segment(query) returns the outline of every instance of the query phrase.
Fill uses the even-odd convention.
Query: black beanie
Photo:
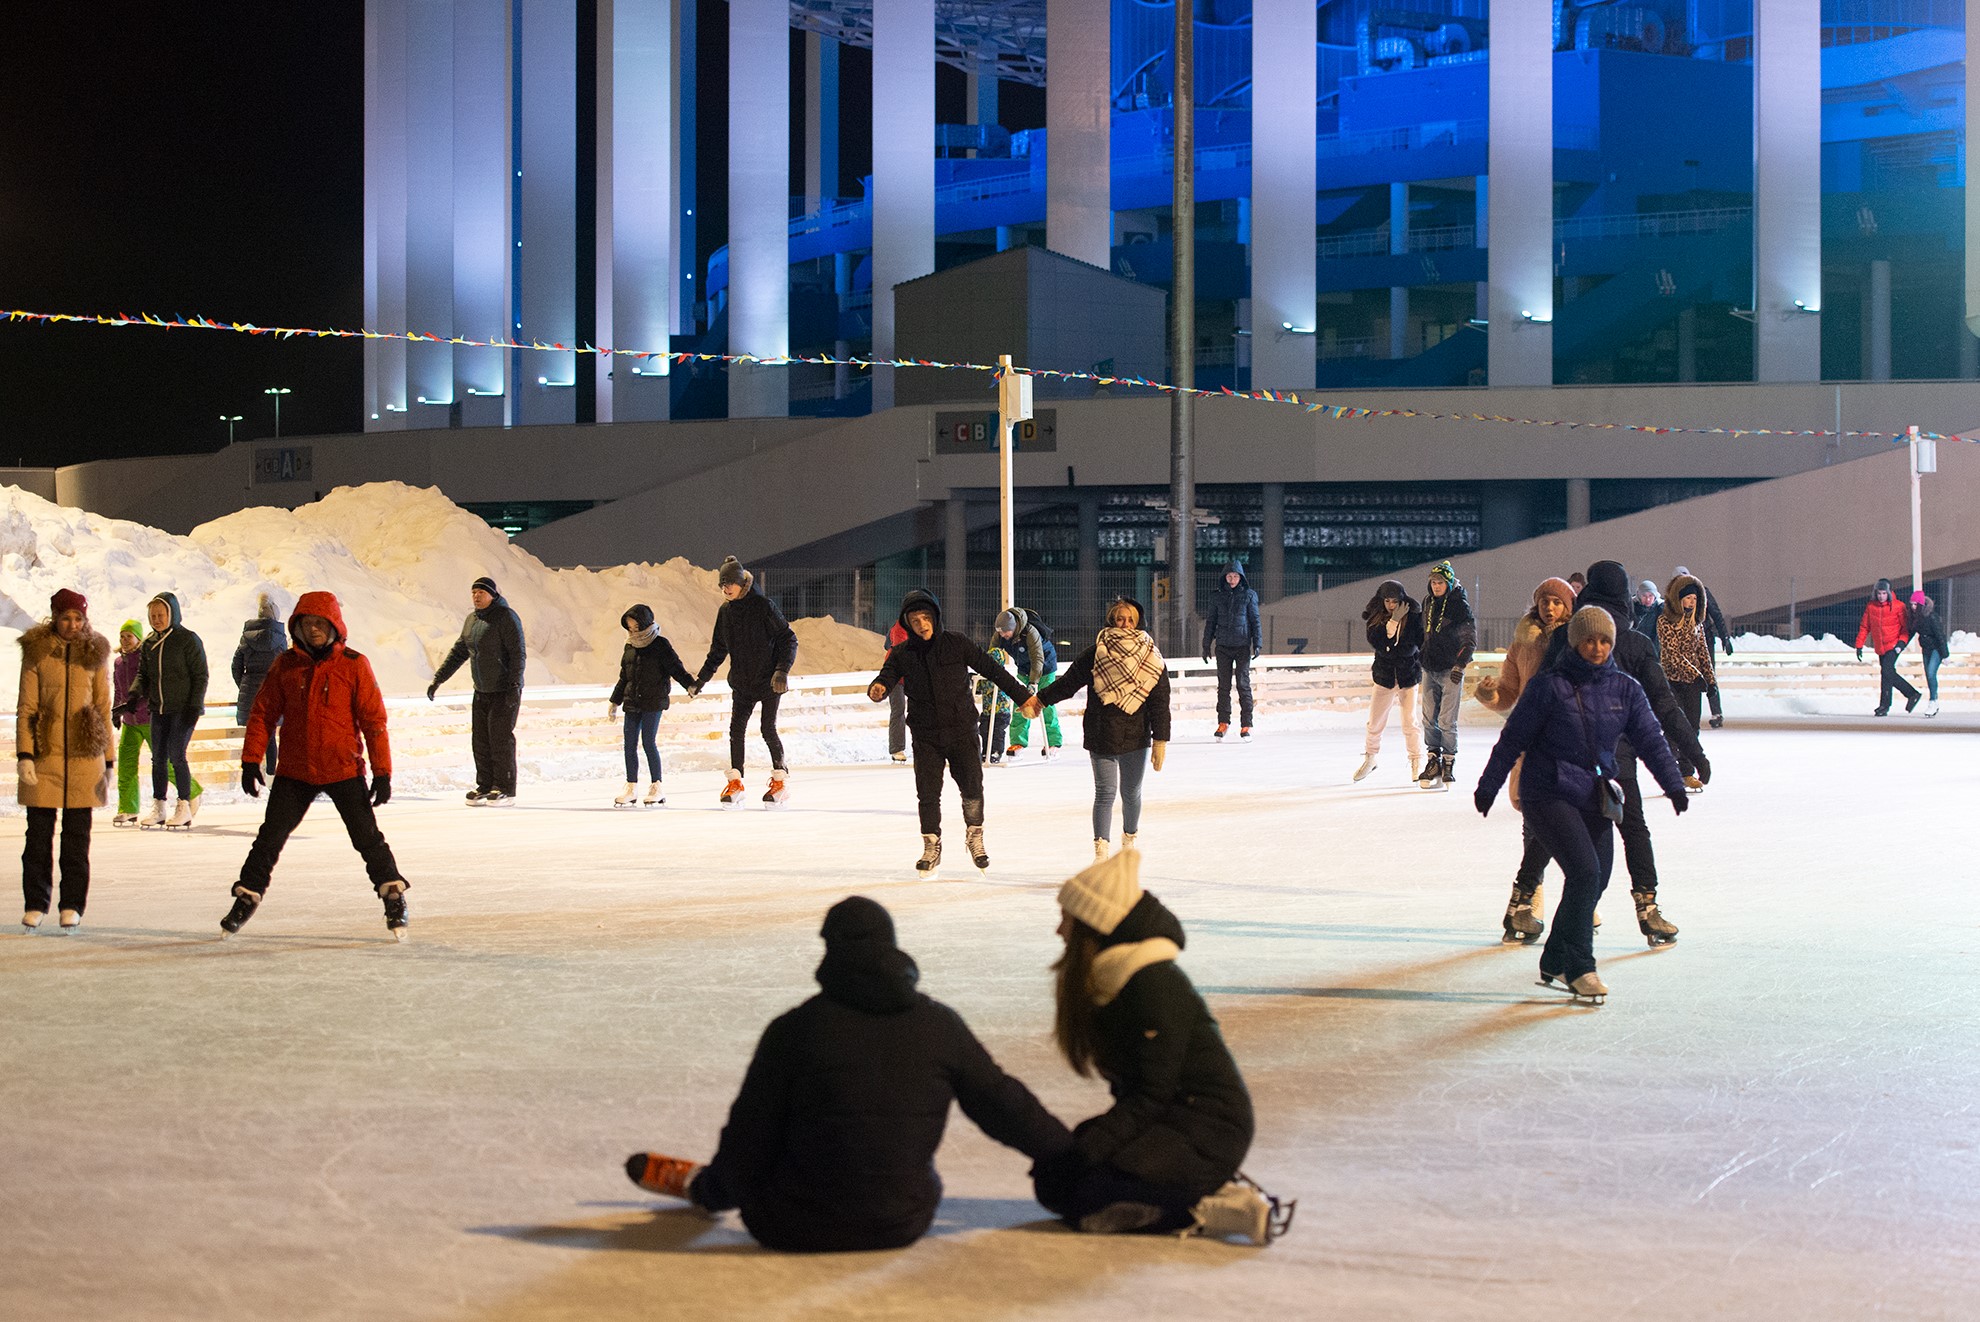
[[[747,586],[752,578],[733,554],[725,558],[718,570],[718,585],[723,586],[734,584]]]
[[[482,576],[475,579],[471,585],[471,589],[477,589],[485,591],[492,596],[500,596],[499,590],[494,580],[487,576]]]
[[[895,930],[890,914],[882,905],[866,897],[852,896],[835,904],[827,912],[820,933],[829,949],[846,943],[873,942],[883,947],[892,948],[895,942]]]
[[[1628,599],[1632,594],[1629,577],[1623,565],[1613,560],[1600,560],[1591,564],[1586,571],[1587,590],[1583,595],[1601,600],[1620,601]]]

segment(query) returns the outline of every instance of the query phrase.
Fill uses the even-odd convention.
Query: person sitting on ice
[[[1029,700],[1032,693],[965,634],[942,630],[938,599],[923,589],[906,593],[898,617],[910,638],[890,652],[867,692],[873,703],[885,701],[892,686],[899,682],[907,694],[907,722],[913,736],[913,762],[924,852],[915,869],[925,877],[935,872],[941,860],[941,788],[945,764],[956,782],[962,801],[968,849],[977,867],[986,869],[989,861],[983,836],[984,804],[982,756],[978,738],[978,710],[969,677],[971,669],[991,682],[1017,705]]]
[[[1073,1141],[1065,1128],[1020,1081],[1004,1073],[955,1011],[917,990],[918,967],[896,944],[894,924],[884,906],[855,895],[828,910],[821,931],[827,950],[815,973],[821,992],[772,1021],[763,1033],[712,1159],[705,1164],[645,1151],[627,1158],[626,1173],[642,1189],[689,1201],[708,1213],[739,1208],[744,1227],[765,1247],[787,1252],[831,1252],[900,1248],[920,1238],[932,1224],[943,1190],[934,1164],[952,1099],[987,1136],[1040,1162],[1060,1155]]]
[[[1208,1007],[1176,961],[1186,940],[1178,918],[1139,884],[1140,850],[1123,850],[1093,864],[1064,883],[1058,896],[1064,953],[1057,962],[1056,1039],[1076,1074],[1104,1076],[1114,1097],[1112,1108],[1075,1126],[1071,1149],[1033,1169],[1037,1201],[1081,1232],[1240,1236],[1265,1245],[1289,1227],[1296,1203],[1281,1204],[1238,1171],[1255,1135],[1253,1110],[1247,1087]]]
[[[258,693],[247,724],[240,787],[251,797],[258,797],[264,777],[262,763],[272,733],[279,724],[282,736],[265,818],[242,867],[232,908],[220,923],[226,935],[237,933],[259,908],[284,845],[319,794],[330,797],[384,907],[386,926],[395,938],[404,941],[408,922],[407,887],[373,812],[389,800],[391,767],[385,705],[368,659],[346,646],[347,631],[338,599],[329,592],[307,592],[298,599],[288,626],[293,645],[274,661]],[[367,787],[365,754],[368,749],[373,775]]]

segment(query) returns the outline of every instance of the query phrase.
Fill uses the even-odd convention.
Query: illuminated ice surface
[[[939,884],[909,879],[918,848],[908,771],[886,764],[802,771],[784,810],[716,811],[717,775],[682,772],[664,811],[610,811],[616,781],[528,787],[514,810],[467,810],[450,795],[395,800],[383,817],[412,889],[413,941],[395,946],[327,803],[290,847],[265,908],[235,942],[215,939],[259,807],[215,804],[191,837],[111,830],[99,819],[87,935],[1,939],[0,1316],[11,1318],[1043,1318],[1047,1317],[1972,1318],[1980,1307],[1980,926],[1972,843],[1975,737],[1911,726],[1737,730],[1710,737],[1720,779],[1681,823],[1653,803],[1675,949],[1645,950],[1620,879],[1603,903],[1606,1008],[1575,1010],[1534,985],[1535,954],[1496,939],[1517,843],[1515,815],[1408,787],[1396,731],[1376,777],[1350,788],[1359,738],[1340,717],[1272,728],[1252,747],[1182,739],[1149,790],[1144,877],[1190,928],[1184,963],[1221,1019],[1258,1101],[1259,1137],[1246,1168],[1301,1209],[1291,1235],[1266,1251],[1192,1240],[1082,1238],[1059,1230],[1030,1200],[1022,1161],[956,1118],[939,1161],[950,1194],[934,1234],[906,1252],[796,1259],[757,1252],[732,1219],[712,1224],[632,1190],[619,1165],[637,1147],[706,1153],[762,1023],[810,991],[820,913],[851,891],[888,903],[932,993],[961,1009],[1001,1060],[1070,1120],[1101,1106],[1101,1087],[1071,1077],[1047,1044],[1054,885],[1090,853],[1083,757],[994,771],[989,792],[990,875],[952,860]],[[1467,729],[1461,771],[1474,780],[1492,731]]]

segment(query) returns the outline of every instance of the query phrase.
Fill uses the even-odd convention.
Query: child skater
[[[1000,692],[989,679],[978,678],[973,689],[981,705],[978,726],[979,743],[989,764],[996,765],[1002,763],[1005,744],[1014,709],[1012,700]],[[1001,647],[994,645],[987,649],[987,656],[997,665],[1009,671],[1011,664],[1010,654]],[[904,724],[905,698],[897,685],[890,693],[890,701],[898,694],[902,694],[901,701]]]
[[[977,712],[968,677],[970,669],[986,678],[1015,703],[1023,703],[1032,694],[965,634],[940,629],[940,603],[926,590],[914,589],[905,595],[898,618],[911,637],[890,653],[867,693],[874,703],[886,700],[888,690],[898,681],[906,691],[923,851],[915,869],[925,878],[932,879],[941,861],[941,786],[945,764],[955,781],[962,800],[968,850],[979,870],[989,865],[983,834],[984,810],[983,767],[977,736]]]
[[[328,592],[307,592],[298,599],[288,626],[293,643],[273,664],[251,710],[243,752],[241,788],[257,798],[264,778],[262,764],[271,731],[279,724],[283,732],[265,818],[240,872],[233,906],[220,923],[225,935],[237,933],[259,908],[284,845],[320,793],[331,798],[383,904],[387,928],[396,940],[405,940],[408,921],[407,888],[373,812],[390,799],[390,756],[384,702],[367,658],[346,646],[346,630],[338,598]],[[368,749],[374,773],[367,789],[365,755]]]
[[[93,808],[105,803],[107,779],[114,760],[111,750],[110,642],[88,626],[86,598],[66,587],[51,597],[51,619],[27,629],[19,638],[22,659],[17,706],[18,800],[27,815],[26,841],[22,857],[23,928],[30,935],[39,928],[50,904],[55,866],[55,837],[58,814],[61,827],[59,925],[65,935],[79,927],[87,902],[90,878],[89,850]]]
[[[943,1189],[933,1162],[953,1099],[987,1136],[1040,1162],[1065,1152],[1072,1138],[1021,1082],[1003,1072],[955,1011],[917,990],[918,968],[896,945],[892,918],[880,904],[855,895],[831,907],[821,928],[827,951],[815,974],[822,992],[772,1021],[761,1037],[712,1159],[705,1164],[652,1153],[636,1153],[625,1162],[628,1176],[644,1190],[688,1200],[708,1213],[739,1208],[744,1226],[763,1246],[788,1252],[833,1252],[899,1248],[914,1242],[931,1226]]]
[[[676,681],[689,690],[694,683],[669,640],[660,633],[652,609],[644,604],[635,604],[620,618],[627,635],[619,678],[609,700],[614,715],[623,705],[626,781],[623,793],[614,800],[614,806],[627,807],[636,801],[640,748],[644,748],[650,779],[644,803],[647,807],[664,804],[663,773],[657,738],[659,723],[670,704],[671,682]]]

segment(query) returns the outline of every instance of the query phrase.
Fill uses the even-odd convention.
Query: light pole
[[[234,425],[243,419],[243,415],[220,415],[219,419],[228,425],[228,443],[231,447],[234,442]]]
[[[275,439],[279,440],[281,434],[280,429],[280,419],[281,397],[292,393],[289,388],[271,388],[264,389],[264,393],[274,397],[274,417],[275,421],[274,432]]]

